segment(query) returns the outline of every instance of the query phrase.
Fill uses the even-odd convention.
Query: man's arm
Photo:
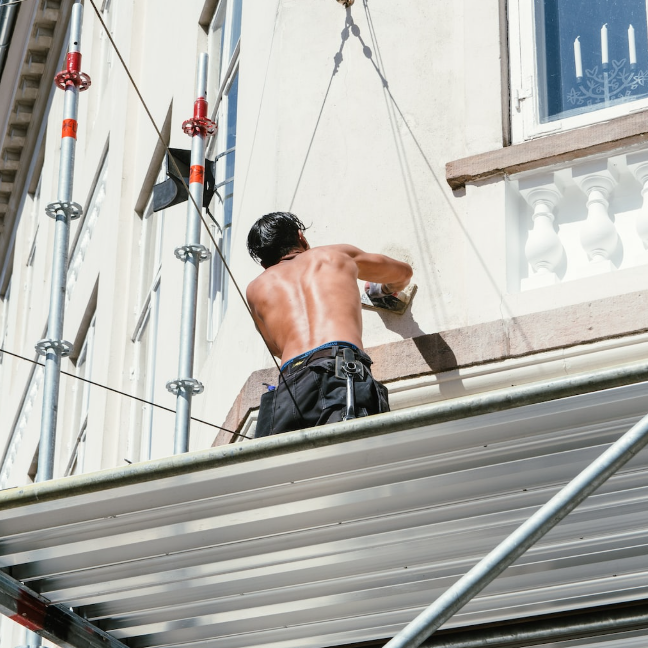
[[[358,268],[358,279],[380,284],[384,293],[389,294],[401,291],[408,285],[412,276],[412,268],[408,263],[397,260],[385,255],[365,252],[351,245],[340,246],[355,262]]]

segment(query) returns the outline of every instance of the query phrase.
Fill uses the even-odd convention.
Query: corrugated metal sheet
[[[329,646],[392,636],[648,411],[648,382],[439,424],[417,424],[415,415],[409,429],[313,447],[268,454],[265,449],[287,443],[289,435],[167,459],[167,476],[155,478],[156,463],[0,492],[0,566],[53,602],[66,604],[133,648],[168,646],[227,648]],[[447,627],[465,625],[648,598],[648,451],[644,451],[459,613]],[[335,427],[294,434],[307,441]],[[40,503],[36,493],[50,494]],[[137,482],[148,471],[147,481]]]

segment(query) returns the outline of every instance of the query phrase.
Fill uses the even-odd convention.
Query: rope
[[[82,382],[137,401],[168,412],[175,414],[175,410],[167,407],[122,391],[94,381],[81,377],[61,369],[60,373],[64,375]],[[192,421],[226,432],[238,437],[249,439],[252,438],[245,435],[197,418],[191,417]],[[44,366],[41,362],[16,353],[12,352],[0,347],[0,354],[6,354],[12,357],[40,366]]]

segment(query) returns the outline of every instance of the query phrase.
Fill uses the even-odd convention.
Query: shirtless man
[[[367,253],[351,245],[333,245],[311,248],[304,236],[305,225],[295,216],[284,211],[264,215],[255,223],[248,236],[248,249],[251,256],[263,266],[264,272],[247,286],[247,299],[257,326],[273,354],[281,359],[282,372],[277,389],[262,396],[256,437],[265,436],[342,420],[347,413],[347,374],[339,369],[345,362],[359,369],[353,376],[356,417],[389,410],[386,388],[372,377],[370,371],[371,359],[363,352],[361,307],[357,279],[372,282],[372,290],[388,295],[404,289],[410,281],[412,270],[408,264],[383,255]]]

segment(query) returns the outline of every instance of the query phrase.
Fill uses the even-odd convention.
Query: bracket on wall
[[[188,200],[188,193],[185,187],[189,185],[191,161],[190,163],[191,150],[170,148],[167,154],[167,180],[157,184],[153,188],[153,211],[156,212],[171,206],[184,202]],[[205,159],[205,174],[203,196],[203,207],[208,207],[215,192],[215,162]],[[169,155],[174,158],[175,164],[170,162]]]

